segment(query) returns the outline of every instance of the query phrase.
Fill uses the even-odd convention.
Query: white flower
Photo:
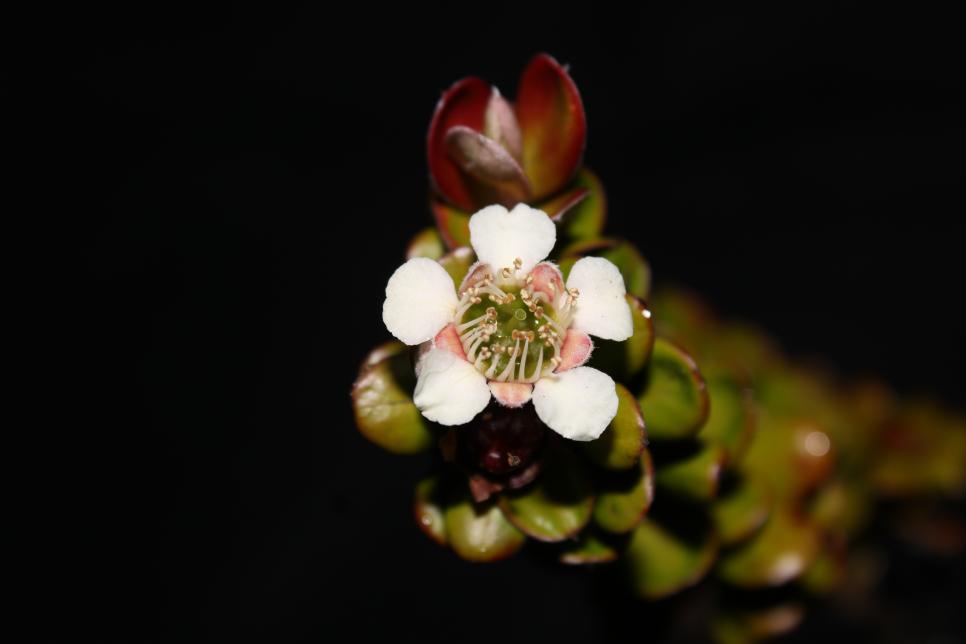
[[[584,365],[594,345],[587,334],[610,340],[623,341],[633,334],[631,312],[625,298],[625,284],[618,268],[604,258],[587,257],[575,262],[565,287],[558,267],[544,260],[556,242],[556,226],[545,213],[521,203],[510,211],[498,204],[484,208],[470,218],[471,244],[479,259],[455,291],[450,276],[437,262],[423,257],[409,260],[395,271],[387,285],[382,317],[389,332],[408,345],[425,344],[418,363],[414,402],[424,416],[445,426],[468,423],[488,404],[491,394],[503,405],[517,408],[532,399],[539,418],[553,430],[570,439],[584,441],[597,439],[615,416],[618,404],[614,381],[606,374]]]

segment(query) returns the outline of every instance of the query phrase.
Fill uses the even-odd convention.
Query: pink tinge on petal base
[[[511,408],[520,408],[532,398],[533,385],[526,383],[511,383],[490,381],[489,386],[494,398],[503,406]]]
[[[488,276],[492,276],[493,271],[490,266],[477,260],[471,267],[459,286],[458,293],[460,296],[469,288],[477,284]]]
[[[593,343],[590,337],[586,333],[573,329],[569,329],[566,334],[561,350],[561,362],[555,371],[559,373],[583,365],[588,360],[593,349]]]
[[[454,324],[449,324],[434,337],[434,346],[451,352],[460,357],[466,360],[466,356],[459,335]]]
[[[546,297],[545,301],[552,304],[556,302],[557,297],[564,291],[564,285],[562,275],[558,267],[550,262],[541,262],[534,267],[530,274],[532,278],[529,289],[532,293],[541,293]]]

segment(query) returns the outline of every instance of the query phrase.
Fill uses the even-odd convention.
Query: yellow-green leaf
[[[691,356],[680,347],[662,338],[656,339],[646,371],[646,381],[644,389],[638,399],[648,427],[648,437],[655,440],[665,440],[687,438],[697,433],[707,418],[709,409],[709,399],[704,380]]]
[[[415,379],[407,347],[396,340],[377,347],[363,363],[352,389],[352,397],[357,426],[362,434],[371,441],[392,452],[407,454],[417,453],[432,447],[434,436],[430,424],[419,412],[412,400],[412,392],[415,385]]]

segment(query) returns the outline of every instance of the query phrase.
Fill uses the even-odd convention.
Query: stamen
[[[533,374],[525,382],[535,382],[539,379],[541,375],[543,358],[544,351],[544,347],[541,347],[538,356],[538,360],[537,364]]]
[[[507,381],[514,367],[519,349],[519,339],[517,339],[507,365],[497,378],[498,381],[503,382]]]
[[[468,361],[473,362],[475,361],[475,355],[477,350],[480,346],[486,339],[485,335],[481,335],[480,337],[476,338],[467,354]]]
[[[502,299],[506,296],[506,293],[492,284],[486,284],[479,288],[479,293],[487,293],[495,296]]]
[[[531,331],[525,334],[525,341],[519,367],[517,380],[521,381],[524,380],[525,367],[527,358],[530,340],[532,340],[533,332]]]
[[[492,360],[490,366],[484,374],[487,379],[492,379],[500,359],[502,352],[495,352]]]
[[[559,323],[551,317],[548,316],[544,318],[549,322],[552,327],[551,332],[552,335],[565,333],[565,328],[561,327]]]
[[[484,333],[484,326],[478,326],[465,333],[460,335],[460,339],[463,344],[469,343],[478,335]]]
[[[460,300],[459,307],[456,312],[454,316],[454,321],[459,321],[466,312],[470,307],[472,303],[469,299],[464,296],[464,298]]]
[[[471,327],[484,320],[488,319],[489,315],[485,314],[474,319],[464,323],[456,327],[457,332],[461,333],[465,330]]]

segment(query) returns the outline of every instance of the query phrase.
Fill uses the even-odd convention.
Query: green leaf
[[[706,385],[693,359],[683,349],[663,338],[657,338],[646,371],[646,384],[643,392],[638,399],[647,424],[649,437],[656,440],[667,440],[691,437],[701,428],[707,417],[709,409],[709,400]]]
[[[392,452],[406,454],[418,453],[432,447],[434,440],[434,434],[429,423],[421,414],[411,399],[416,380],[410,361],[408,347],[397,341],[391,341],[376,348],[363,363],[352,389],[352,399],[357,425],[361,433],[372,442]]]
[[[625,469],[633,467],[638,464],[646,442],[644,421],[638,404],[632,393],[619,383],[615,383],[619,403],[617,413],[609,425],[598,439],[582,444],[585,454],[596,464],[609,469]]]
[[[627,293],[646,300],[650,291],[651,275],[650,267],[637,248],[627,240],[612,238],[598,238],[576,242],[562,250],[560,265],[565,276],[569,274],[569,270],[580,256],[598,256],[607,259],[616,265],[623,277]]]
[[[787,601],[763,608],[732,610],[717,614],[712,621],[711,630],[714,640],[720,644],[746,644],[763,641],[767,641],[792,631],[800,624],[805,614],[805,606],[800,602]]]
[[[713,500],[717,494],[718,485],[726,457],[725,450],[721,446],[694,444],[694,450],[673,461],[660,463],[657,469],[656,482],[659,487],[676,495],[703,502]]]
[[[633,336],[622,342],[617,342],[595,338],[595,347],[588,364],[612,376],[615,380],[628,381],[643,369],[651,354],[655,339],[653,323],[650,312],[643,301],[631,295],[626,296],[632,314]]]
[[[649,454],[646,450],[637,461],[637,466],[629,470],[601,473],[598,477],[598,494],[593,515],[594,523],[607,532],[616,533],[625,533],[634,529],[646,513],[654,497],[654,468]]]
[[[832,471],[835,461],[836,449],[824,427],[810,418],[777,414],[763,405],[758,416],[758,431],[738,467],[752,479],[766,481],[778,502],[797,500],[824,482]]]
[[[823,595],[831,592],[842,585],[847,573],[847,565],[844,546],[843,548],[827,548],[822,550],[811,563],[802,576],[800,583],[807,591],[815,595]]]
[[[431,198],[430,205],[440,236],[448,248],[453,249],[463,246],[470,246],[469,222],[470,214],[448,204],[436,198]]]
[[[425,228],[412,238],[407,248],[406,255],[407,259],[422,257],[437,260],[445,253],[444,245],[441,237],[435,228]]]
[[[825,532],[844,542],[851,541],[869,523],[875,502],[869,482],[863,478],[856,480],[839,478],[828,482],[819,489],[809,503],[809,517]]]
[[[776,507],[762,530],[747,543],[721,557],[718,567],[718,574],[722,579],[735,586],[752,588],[781,585],[798,577],[808,568],[818,553],[820,537],[814,527],[803,518],[796,516],[790,508]]]
[[[618,549],[601,535],[596,534],[592,529],[583,530],[575,539],[562,543],[559,559],[562,563],[575,565],[607,563],[616,560],[618,556]]]
[[[476,256],[470,247],[460,247],[442,256],[437,262],[450,274],[455,286],[457,290],[469,271],[469,269],[476,260]]]
[[[746,479],[742,479],[737,481],[721,496],[714,502],[712,514],[722,545],[732,545],[750,538],[766,521],[771,510],[771,497],[762,484],[756,484]]]
[[[526,541],[525,535],[507,521],[500,509],[492,502],[480,505],[473,504],[467,497],[449,506],[444,511],[445,530],[451,547],[462,559],[475,562],[491,562],[506,558],[517,552]]]
[[[696,583],[702,579],[712,564],[717,550],[717,545],[712,531],[707,530],[686,536],[683,532],[669,528],[648,517],[642,520],[632,534],[631,540],[624,554],[623,560],[630,584],[638,595],[646,599],[655,599],[668,596]]]
[[[444,515],[444,502],[442,498],[442,479],[438,476],[431,476],[419,482],[415,488],[414,503],[414,513],[417,524],[426,535],[441,545],[447,545],[447,539]]]
[[[742,457],[754,434],[756,417],[751,389],[742,385],[731,375],[718,371],[706,376],[707,391],[710,403],[709,415],[698,437],[704,442],[721,446],[726,452],[728,464],[737,462]]]
[[[570,538],[586,526],[591,516],[594,500],[592,485],[586,468],[569,446],[558,444],[549,445],[545,453],[540,475],[534,484],[520,490],[501,495],[500,506],[507,518],[518,528],[529,536],[540,541],[555,542]]]
[[[586,188],[588,194],[582,201],[565,213],[561,223],[562,236],[568,239],[579,240],[594,238],[600,235],[604,227],[606,216],[606,198],[603,186],[598,176],[588,168],[584,167],[578,173],[570,187]]]

